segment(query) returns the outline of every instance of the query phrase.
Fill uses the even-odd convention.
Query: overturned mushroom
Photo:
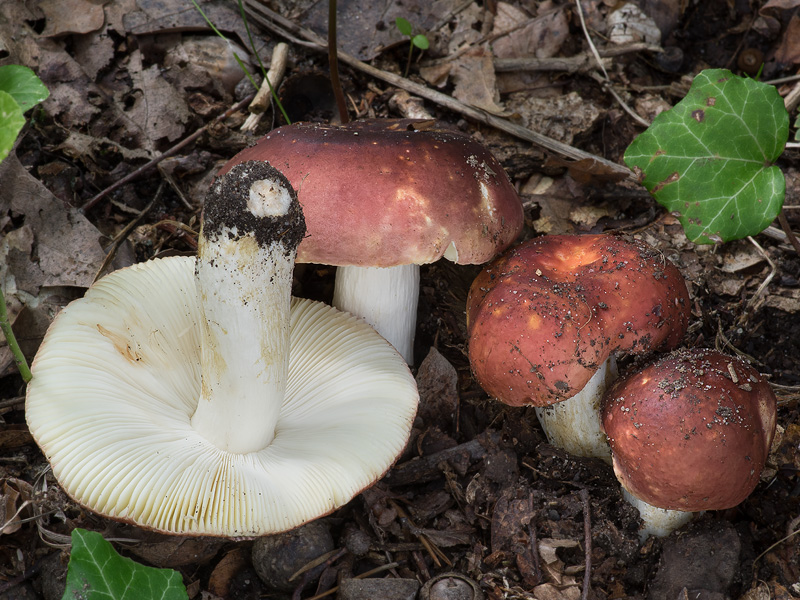
[[[244,163],[216,181],[206,199],[198,258],[177,257],[153,260],[124,269],[102,279],[57,316],[34,359],[26,403],[27,422],[61,486],[76,501],[101,514],[168,533],[231,536],[260,535],[288,530],[336,509],[372,483],[388,469],[406,444],[417,403],[416,385],[402,357],[366,324],[325,304],[291,298],[290,289],[295,250],[305,231],[300,207],[285,177],[265,163]]]

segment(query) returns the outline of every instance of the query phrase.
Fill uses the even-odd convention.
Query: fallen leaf
[[[779,63],[788,64],[795,64],[800,63],[800,16],[794,14],[788,24],[784,32],[781,43],[774,53],[775,61]]]
[[[458,403],[458,375],[453,365],[432,346],[430,351],[420,365],[417,374],[416,379],[420,397],[419,408],[419,415],[427,425],[437,424],[444,427],[451,425]]]
[[[497,89],[494,68],[491,53],[480,45],[461,56],[453,62],[450,72],[454,82],[453,97],[468,105],[483,109],[495,115],[506,116],[510,115],[499,103],[499,93]]]
[[[100,29],[104,23],[104,17],[103,2],[94,2],[90,0],[40,0],[38,6],[44,13],[46,24],[41,37],[53,37],[70,34],[84,34]]]

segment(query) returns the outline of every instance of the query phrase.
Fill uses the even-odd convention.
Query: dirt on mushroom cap
[[[472,284],[467,304],[470,359],[474,373],[483,388],[507,404],[543,406],[571,397],[583,388],[601,363],[617,350],[632,353],[674,348],[681,340],[688,325],[689,301],[687,289],[680,272],[660,253],[640,242],[630,242],[608,235],[548,236],[531,240],[512,249],[485,268]]]
[[[744,360],[707,349],[675,351],[635,375],[618,382],[606,393],[603,411],[603,423],[614,457],[614,469],[623,486],[636,497],[654,506],[681,511],[719,510],[733,507],[745,499],[757,484],[774,435],[776,419],[776,399],[767,381]]]

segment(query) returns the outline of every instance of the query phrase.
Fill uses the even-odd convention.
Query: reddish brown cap
[[[612,450],[614,468],[618,479],[631,494],[655,507],[685,511],[716,510],[730,508],[742,502],[756,486],[770,448],[776,425],[776,399],[768,383],[745,361],[713,350],[696,349],[676,351],[634,375],[618,382],[606,393],[602,415],[604,428]]]
[[[564,235],[541,237],[519,245],[492,262],[473,282],[467,302],[470,361],[477,380],[485,390],[507,404],[545,406],[573,396],[583,388],[601,364],[616,350],[635,353],[674,348],[679,344],[688,325],[689,302],[687,289],[680,273],[662,254],[640,242],[630,242],[608,235]]]
[[[454,260],[454,245],[458,264],[482,264],[512,243],[524,225],[521,201],[503,169],[490,152],[469,136],[449,130],[419,129],[427,121],[378,119],[353,122],[341,127],[303,123],[278,128],[237,155],[222,168],[221,175],[236,164],[249,160],[265,160],[283,172],[297,192],[307,222],[308,236],[299,246],[297,261],[343,266],[389,266],[430,263],[439,259],[448,251],[447,257]]]

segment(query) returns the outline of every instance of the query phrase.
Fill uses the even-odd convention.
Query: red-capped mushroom
[[[614,471],[635,506],[640,509],[645,524],[641,535],[665,535],[690,518],[692,512],[732,508],[742,502],[755,488],[769,452],[776,426],[776,399],[767,381],[751,366],[740,358],[705,349],[677,350],[635,374],[619,381],[607,391],[602,412],[602,421],[612,451]]]
[[[429,122],[405,119],[356,121],[341,127],[303,123],[278,128],[230,160],[219,173],[223,174],[234,165],[249,160],[266,161],[278,168],[298,191],[309,233],[300,245],[297,260],[338,266],[333,305],[364,318],[395,346],[410,364],[413,360],[413,337],[415,328],[420,264],[431,263],[443,257],[459,264],[483,264],[512,243],[521,231],[523,220],[522,205],[504,170],[491,153],[471,137],[454,131],[431,128]]]
[[[629,242],[609,235],[564,235],[537,238],[513,248],[486,267],[472,284],[467,303],[470,363],[477,380],[486,391],[511,406],[531,405],[550,409],[536,411],[551,442],[577,455],[610,458],[599,420],[599,403],[607,378],[615,376],[614,352],[640,353],[677,347],[688,325],[689,303],[687,288],[678,270],[661,253],[638,241]]]

